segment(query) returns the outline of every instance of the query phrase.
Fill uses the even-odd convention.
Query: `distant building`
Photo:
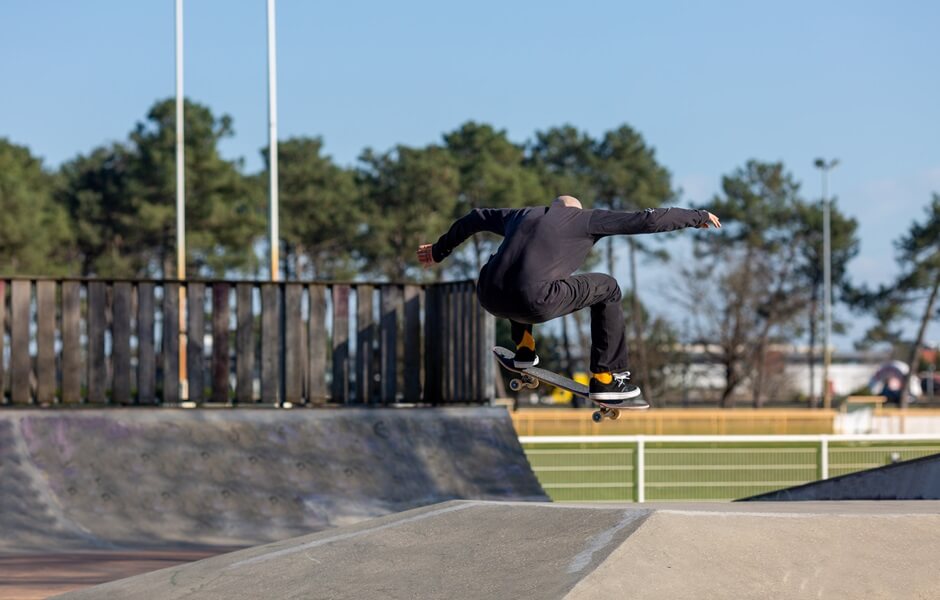
[[[767,354],[764,389],[771,388],[770,400],[788,400],[798,397],[808,398],[810,394],[810,371],[808,349],[804,347],[790,346],[772,346]],[[720,391],[725,385],[724,367],[712,360],[719,348],[697,344],[684,346],[676,352],[687,357],[687,364],[675,364],[666,370],[670,388],[679,389]],[[829,373],[833,396],[847,395],[867,388],[871,378],[891,356],[886,352],[835,351],[833,355]],[[823,366],[821,353],[816,352],[812,391],[817,397],[822,395]],[[740,384],[735,397],[750,397],[753,383],[748,379]]]

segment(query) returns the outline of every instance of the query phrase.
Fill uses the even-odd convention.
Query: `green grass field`
[[[819,444],[784,442],[657,443],[648,441],[646,445],[645,492],[647,501],[685,500],[689,501],[732,500],[812,481],[821,477]],[[634,443],[611,444],[594,443],[560,444],[527,443],[524,447],[530,463],[547,493],[556,501],[632,501],[636,499],[636,447]],[[940,452],[940,441],[927,442],[831,442],[829,448],[829,476],[833,477],[861,470],[890,464],[894,460],[908,460]]]

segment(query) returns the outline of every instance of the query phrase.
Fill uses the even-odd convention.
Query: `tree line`
[[[634,128],[624,124],[595,137],[570,125],[545,129],[519,144],[491,125],[468,121],[427,146],[363,150],[354,166],[341,166],[325,153],[320,137],[297,137],[278,141],[282,271],[288,279],[340,279],[419,280],[474,276],[499,241],[489,234],[475,236],[440,269],[421,270],[414,253],[418,244],[436,239],[454,219],[479,206],[517,207],[544,204],[563,192],[578,197],[585,206],[627,210],[674,204],[695,205],[719,215],[726,227],[714,235],[694,236],[695,262],[672,267],[678,273],[672,299],[687,310],[692,339],[662,313],[653,318],[637,292],[637,259],[669,261],[663,245],[640,237],[608,238],[586,266],[614,272],[618,256],[625,256],[629,281],[621,282],[638,383],[666,393],[665,367],[676,362],[677,340],[701,342],[726,375],[719,399],[726,406],[743,395],[759,406],[779,389],[780,369],[773,366],[772,346],[807,336],[815,349],[822,307],[822,204],[807,195],[782,163],[751,160],[722,177],[720,194],[708,199],[685,200],[652,147]],[[175,273],[175,111],[172,99],[156,102],[123,141],[103,145],[49,170],[26,148],[0,138],[0,258],[3,275],[36,275],[118,277],[173,277]],[[248,174],[242,161],[222,158],[218,144],[234,132],[232,119],[196,102],[185,102],[187,272],[191,277],[258,277],[266,244],[267,168]],[[835,203],[832,212],[833,277],[836,300],[877,318],[877,324],[859,343],[885,342],[916,350],[934,313],[940,277],[940,197],[934,195],[926,215],[897,243],[900,275],[892,284],[871,290],[850,280],[848,264],[860,249],[856,221]],[[590,346],[586,315],[562,319],[559,336],[544,345],[556,367],[572,371],[585,359],[578,350]],[[920,324],[918,336],[904,327],[913,317]],[[260,151],[267,166],[267,148]]]

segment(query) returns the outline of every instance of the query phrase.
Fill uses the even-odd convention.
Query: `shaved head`
[[[560,205],[568,207],[582,208],[581,202],[576,198],[572,196],[568,195],[562,195],[555,198],[552,205]]]

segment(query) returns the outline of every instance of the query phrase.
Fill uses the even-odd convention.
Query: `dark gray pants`
[[[518,344],[527,330],[531,333],[533,324],[540,323],[590,307],[592,341],[590,368],[593,373],[608,372],[621,372],[628,369],[628,361],[623,313],[620,303],[622,296],[617,280],[607,274],[589,273],[547,283],[532,289],[505,291],[481,279],[478,289],[479,298],[484,308],[496,316],[511,320],[513,341]]]

